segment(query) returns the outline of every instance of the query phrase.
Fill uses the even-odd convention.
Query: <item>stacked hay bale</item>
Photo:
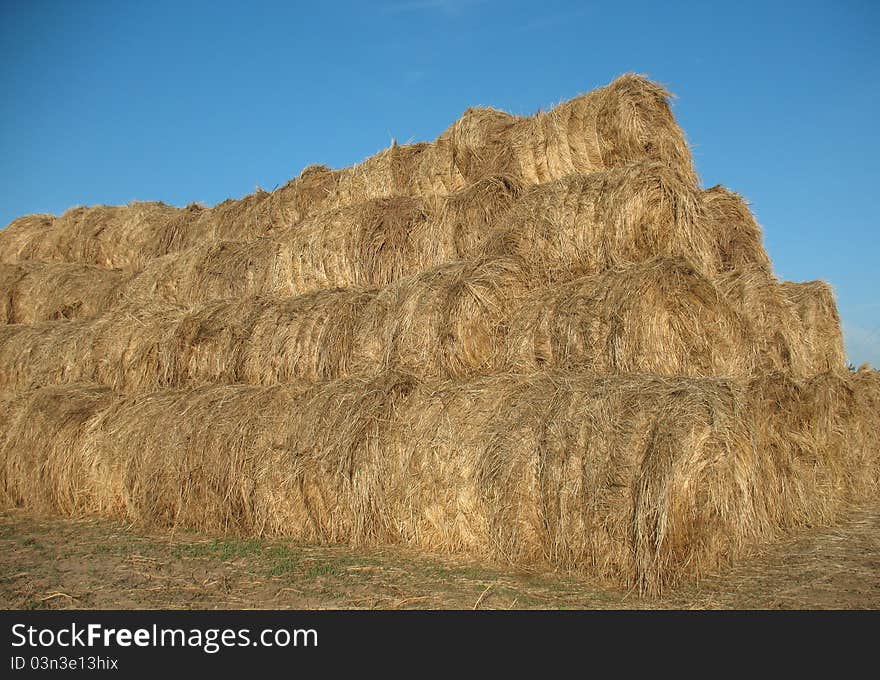
[[[755,220],[741,197],[721,187],[700,190],[683,135],[671,115],[663,89],[639,76],[628,76],[529,119],[473,108],[432,143],[393,147],[360,164],[337,172],[315,165],[283,188],[208,208],[138,204],[22,218],[0,233],[0,294],[7,324],[0,326],[0,502],[66,514],[96,513],[156,524],[359,544],[404,542],[435,552],[459,553],[507,563],[585,572],[652,591],[719,566],[788,529],[834,519],[850,505],[873,497],[880,483],[877,373],[845,371],[839,320],[829,286],[776,281]]]

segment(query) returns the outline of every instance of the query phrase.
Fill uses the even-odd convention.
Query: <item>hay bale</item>
[[[877,399],[876,378],[830,374],[802,383],[768,377],[748,385],[713,379],[674,379],[645,375],[600,378],[566,371],[519,376],[497,375],[467,382],[420,383],[409,376],[387,372],[373,377],[322,382],[310,388],[226,386],[121,397],[81,387],[47,388],[0,401],[12,423],[0,441],[0,458],[4,463],[4,502],[71,513],[99,513],[162,526],[186,526],[206,531],[289,536],[302,540],[361,545],[407,543],[435,553],[459,554],[514,565],[572,570],[651,590],[714,570],[788,528],[832,520],[848,503],[863,502],[877,494],[877,448],[853,450],[866,399],[854,385],[871,383]]]
[[[90,321],[70,321],[66,322],[46,322],[35,324],[17,324],[0,326],[0,387],[7,389],[22,389],[35,386],[54,385],[75,382],[92,377],[90,369],[93,362],[90,345],[82,339],[91,327]]]
[[[747,323],[710,280],[698,272],[685,260],[657,258],[638,265],[627,265],[572,281],[544,287],[523,299],[512,316],[509,345],[510,361],[517,370],[526,371],[549,367],[574,369],[585,368],[601,373],[649,373],[685,376],[743,376],[754,371],[757,358],[752,335]]]
[[[290,270],[295,289],[303,292],[324,288],[351,286],[383,287],[404,277],[454,260],[478,258],[489,235],[516,200],[521,187],[509,178],[492,176],[447,197],[432,199],[405,197],[371,200],[330,211],[303,221],[296,228],[274,237],[283,244],[291,259]]]
[[[210,208],[206,208],[193,204],[186,209],[198,215],[193,219],[186,220],[187,229],[168,229],[166,238],[157,250],[160,255],[181,251],[201,244],[210,240],[246,241],[268,236],[291,227],[307,217],[321,211],[328,199],[334,192],[338,174],[326,166],[312,165],[305,168],[298,177],[291,180],[281,187],[271,192],[258,188],[255,192],[240,199],[228,199]]]
[[[842,368],[845,363],[845,354],[836,306],[831,288],[825,282],[792,283],[779,281],[765,270],[758,268],[723,272],[715,281],[731,303],[750,324],[763,364],[768,371],[789,373],[796,379],[808,378],[817,374]]]
[[[382,287],[404,277],[453,260],[478,256],[499,214],[507,210],[517,195],[519,187],[506,178],[489,178],[445,199],[429,200],[410,197],[378,199],[328,211],[318,217],[302,220],[296,227],[276,232],[273,237],[244,242],[228,241],[208,241],[187,250],[152,260],[125,290],[126,299],[156,299],[187,304],[222,298],[251,295],[288,296],[339,287]]]
[[[735,309],[748,321],[761,362],[767,371],[788,373],[797,378],[804,378],[819,372],[811,363],[812,355],[805,342],[796,308],[775,277],[761,269],[744,269],[722,273],[716,280],[716,284]]]
[[[375,291],[338,290],[322,291],[293,298],[268,298],[252,297],[212,301],[193,308],[161,302],[122,305],[104,315],[88,321],[0,327],[0,388],[20,390],[44,385],[93,382],[127,393],[150,392],[158,389],[242,382],[256,385],[283,382],[310,382],[347,375],[358,370],[379,371],[380,356],[365,328],[373,328],[367,305],[375,299]]]
[[[750,210],[748,204],[742,196],[719,185],[702,192],[702,201],[717,244],[719,255],[719,268],[723,271],[737,271],[743,269],[754,269],[771,274],[772,268],[769,257],[764,248],[762,231]]]
[[[301,384],[347,376],[360,372],[375,372],[379,370],[377,340],[372,331],[376,324],[372,313],[377,294],[376,290],[336,289],[315,292],[291,298],[263,300],[239,352],[230,354],[228,346],[217,348],[220,354],[237,356],[240,368],[234,381],[254,385],[271,385],[279,383]]]
[[[423,174],[420,167],[427,157],[434,158],[433,143],[418,143],[406,145],[394,144],[361,162],[336,172],[336,184],[324,207],[337,208],[374,199],[385,199],[400,196],[414,196],[423,197],[447,193],[455,188],[442,177],[434,178]]]
[[[358,373],[373,374],[388,368],[412,371],[415,375],[440,377],[473,374],[501,364],[505,355],[506,323],[513,303],[526,287],[522,265],[514,261],[494,260],[474,263],[465,261],[437,267],[382,290],[353,288],[319,291],[291,298],[247,297],[214,301],[191,308],[176,304],[132,301],[89,322],[15,327],[0,332],[0,387],[20,389],[58,382],[93,381],[127,393],[211,383],[273,384],[279,382],[311,382]]]
[[[385,286],[402,277],[444,261],[455,259],[454,247],[424,200],[416,198],[400,197],[391,199],[377,199],[338,209],[304,221],[294,229],[278,237],[290,259],[289,266],[293,288],[302,292],[344,286]]]
[[[51,226],[38,225],[0,232],[0,248],[5,262],[38,261],[90,264],[133,271],[139,270],[148,259],[163,254],[156,249],[170,221],[178,225],[180,218],[180,209],[157,202],[134,202],[127,206],[101,206],[72,208],[51,222]]]
[[[103,460],[83,442],[88,423],[94,416],[114,403],[114,394],[106,388],[84,385],[58,387],[48,387],[28,393],[5,396],[0,402],[0,411],[4,416],[4,427],[0,439],[0,472],[2,476],[0,487],[0,504],[6,507],[24,507],[35,512],[52,512],[76,516],[86,513],[105,514],[115,509],[114,504],[105,505],[105,500],[116,491]]]
[[[127,299],[156,299],[184,304],[243,295],[288,296],[326,288],[355,286],[380,287],[433,266],[458,259],[475,259],[487,252],[502,256],[515,256],[534,263],[536,281],[566,279],[625,263],[642,261],[656,255],[687,256],[705,272],[718,269],[717,255],[702,216],[699,194],[663,164],[635,164],[606,173],[571,177],[523,193],[520,185],[506,177],[490,177],[446,198],[434,200],[402,197],[369,201],[327,212],[267,238],[244,242],[208,241],[181,252],[152,259],[124,291]]]
[[[524,296],[530,285],[527,270],[521,261],[514,258],[491,258],[477,261],[462,261],[436,267],[401,281],[381,291],[371,309],[367,337],[374,337],[375,352],[367,352],[361,363],[407,372],[423,377],[463,377],[501,368],[505,357],[509,319],[515,306]]]
[[[228,199],[209,209],[194,203],[179,209],[159,202],[134,202],[127,206],[74,207],[57,218],[50,215],[30,215],[14,221],[0,233],[0,262],[45,261],[93,264],[135,272],[141,270],[151,259],[190,248],[210,240],[250,240],[271,234],[274,230],[287,228],[319,210],[333,192],[337,174],[324,166],[309,166],[295,179],[272,193],[260,190],[239,200]]]
[[[767,460],[765,483],[769,486],[767,511],[774,524],[783,528],[830,523],[849,507],[875,497],[880,487],[880,436],[869,426],[876,416],[860,396],[858,381],[844,371],[830,371],[800,381],[783,372],[756,377],[749,386],[751,396],[755,431]]]
[[[13,324],[28,324],[57,319],[72,319],[89,318],[113,306],[120,297],[123,287],[130,279],[130,275],[124,271],[95,266],[55,262],[51,263],[25,262],[17,265],[0,263],[0,323]]]
[[[698,183],[686,140],[669,107],[669,91],[639,75],[626,73],[608,85],[559,105],[549,111],[520,122],[511,131],[511,142],[519,176],[528,183],[544,183],[572,173],[585,173],[644,160],[658,160],[671,167],[695,187]]]
[[[865,363],[859,370],[852,375],[852,380],[859,417],[856,422],[853,436],[857,445],[861,450],[874,453],[873,468],[876,482],[880,487],[880,371],[873,370]]]
[[[415,198],[380,199],[330,211],[317,218],[306,219],[292,229],[277,233],[273,237],[246,242],[210,241],[182,252],[153,260],[126,288],[125,297],[129,299],[157,299],[186,304],[245,295],[288,296],[339,287],[381,287],[429,268],[462,258],[477,257],[497,218],[515,199],[517,187],[504,178],[491,178],[441,201],[433,202]]]
[[[422,170],[430,176],[438,177],[446,193],[462,189],[471,183],[498,174],[519,174],[511,141],[511,135],[518,121],[531,128],[530,119],[519,119],[507,113],[488,107],[471,107],[438,138],[434,148],[435,155],[425,157],[431,161],[431,166],[423,162]]]
[[[252,242],[208,241],[196,247],[154,259],[124,288],[123,297],[127,301],[154,300],[190,305],[211,300],[259,294],[293,295],[297,292],[291,284],[292,280],[282,244],[270,239],[259,239]]]
[[[819,373],[842,369],[846,364],[846,357],[840,321],[833,291],[830,285],[823,281],[800,282],[780,282],[781,292],[792,304],[799,320],[799,332],[807,354],[806,363],[814,373]]]
[[[465,188],[433,202],[437,206],[434,212],[444,240],[448,240],[455,255],[452,259],[477,259],[485,254],[485,247],[493,232],[504,227],[509,212],[521,197],[524,190],[522,183],[512,176],[496,175],[476,181]]]
[[[603,271],[625,263],[641,262],[657,256],[686,258],[708,275],[719,269],[717,246],[711,229],[707,226],[700,192],[678,173],[666,165],[658,162],[644,162],[615,168],[607,172],[571,176],[527,190],[504,216],[498,232],[491,236],[485,248],[489,253],[515,255],[533,264],[537,276],[552,280],[563,280]]]
[[[24,259],[36,244],[42,241],[48,241],[52,236],[55,226],[56,216],[49,214],[31,214],[15,219],[0,231],[0,263],[12,264]],[[24,258],[20,258],[21,253],[25,254]]]
[[[179,374],[178,361],[182,351],[175,344],[177,328],[186,314],[186,308],[161,303],[144,305],[122,306],[110,313],[89,320],[0,327],[0,386],[21,389],[32,386],[84,382],[92,382],[130,391],[150,391],[171,383]]]
[[[340,171],[335,201],[340,204],[399,195],[429,196],[447,194],[464,188],[471,183],[497,175],[513,177],[526,184],[541,184],[575,173],[589,173],[643,160],[657,160],[675,169],[693,186],[698,184],[687,143],[669,108],[669,92],[642,76],[627,73],[606,86],[579,96],[548,111],[527,117],[517,117],[492,108],[470,108],[431,144],[395,145],[358,165]]]

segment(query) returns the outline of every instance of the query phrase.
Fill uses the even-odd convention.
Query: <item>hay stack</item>
[[[858,412],[860,417],[854,420],[853,436],[862,450],[871,451],[875,454],[874,471],[876,476],[880,477],[880,446],[877,446],[877,441],[880,437],[880,371],[871,369],[866,363],[853,376],[853,386]]]
[[[770,465],[765,481],[784,502],[769,507],[774,523],[787,528],[831,522],[850,506],[876,497],[880,483],[880,430],[866,430],[862,425],[877,417],[871,413],[871,403],[880,392],[862,388],[857,378],[844,370],[815,374],[807,380],[795,380],[787,373],[769,373],[754,380],[751,385],[756,432]]]
[[[448,197],[430,200],[405,197],[369,201],[325,213],[268,238],[245,242],[212,241],[180,253],[154,259],[128,287],[125,296],[132,299],[158,299],[185,304],[241,295],[289,296],[336,287],[383,287],[407,276],[459,259],[475,259],[487,252],[502,257],[516,257],[534,263],[535,279],[567,279],[622,263],[643,261],[659,254],[671,256],[692,255],[703,271],[712,273],[719,268],[718,255],[709,237],[713,229],[705,223],[698,191],[687,186],[678,176],[659,163],[643,163],[585,176],[573,176],[523,193],[519,185],[504,177],[490,177]],[[664,245],[658,249],[651,241],[656,233]]]
[[[187,313],[183,307],[160,305],[122,307],[112,313],[90,320],[0,327],[0,383],[7,386],[44,385],[89,381],[141,391],[155,389],[180,372],[175,362],[180,354],[175,345],[176,323]]]
[[[697,181],[688,145],[668,105],[669,92],[642,76],[628,73],[605,87],[562,104],[548,112],[535,116],[528,124],[522,123],[511,130],[511,143],[521,176],[529,183],[542,183],[573,173],[584,173],[597,169],[613,167],[644,159],[660,160],[674,169],[696,185]]]
[[[375,322],[371,314],[377,295],[375,290],[352,290],[338,289],[312,293],[292,298],[264,301],[247,336],[237,352],[225,346],[216,349],[220,353],[238,357],[239,372],[229,381],[255,385],[271,385],[279,383],[301,384],[348,376],[363,371],[375,372],[379,370],[377,340],[371,332]]]
[[[532,264],[535,280],[564,280],[627,263],[641,262],[656,256],[685,257],[709,275],[721,268],[720,257],[702,206],[700,193],[661,163],[650,162],[618,168],[608,172],[572,176],[523,192],[518,185],[504,178],[490,178],[446,198],[431,201],[413,198],[378,200],[334,210],[269,238],[248,242],[210,242],[181,253],[154,260],[129,286],[127,298],[154,298],[186,304],[235,295],[289,296],[334,287],[383,287],[399,279],[457,259],[475,259],[486,253],[502,257],[517,257]]]
[[[123,297],[127,301],[154,300],[189,305],[213,300],[260,294],[293,295],[299,292],[293,286],[288,254],[282,243],[268,238],[247,242],[225,241],[208,241],[203,244],[178,253],[173,253],[154,260],[125,286]]]
[[[640,262],[656,256],[685,257],[709,275],[725,266],[717,245],[717,224],[709,223],[700,192],[687,185],[677,174],[658,162],[647,162],[616,168],[608,172],[572,176],[523,192],[519,183],[495,176],[442,199],[395,198],[371,201],[331,211],[265,239],[237,242],[210,240],[181,252],[154,259],[125,289],[126,299],[154,299],[186,304],[244,295],[288,296],[334,287],[382,287],[404,277],[453,260],[475,258],[487,252],[502,256],[515,256],[533,264],[535,280],[567,280],[631,262]],[[754,259],[767,258],[758,240]],[[100,311],[100,298],[88,310]]]
[[[683,135],[670,114],[666,91],[638,76],[625,76],[610,85],[527,119],[490,109],[470,109],[433,143],[394,147],[340,172],[316,166],[282,188],[207,208],[137,204],[23,218],[0,235],[3,261],[55,261],[0,268],[0,295],[8,321],[62,319],[0,326],[0,468],[0,503],[41,510],[105,515],[167,526],[355,544],[409,544],[429,550],[596,575],[651,591],[718,567],[789,528],[831,521],[850,505],[875,498],[880,487],[880,379],[875,371],[845,372],[837,311],[828,285],[779,283],[773,276],[759,228],[742,197],[720,187],[700,191]],[[56,261],[127,268],[130,273],[71,265]]]
[[[374,326],[367,331],[379,351],[377,365],[417,375],[431,377],[462,377],[502,368],[507,338],[507,324],[516,305],[524,298],[529,287],[528,274],[520,260],[506,258],[495,258],[473,262],[464,261],[434,268],[404,280],[380,293],[371,317]]]
[[[28,324],[57,319],[71,319],[92,317],[112,307],[120,297],[124,284],[129,281],[130,275],[122,271],[97,266],[60,263],[25,262],[17,265],[0,264],[0,323],[11,324]]]
[[[842,369],[845,365],[843,344],[838,315],[832,291],[825,282],[792,283],[779,281],[762,269],[740,269],[723,273],[718,279],[718,286],[739,312],[748,320],[768,370],[788,373],[796,378],[803,379],[823,372]]]
[[[372,200],[328,212],[301,222],[296,228],[274,237],[283,243],[290,259],[289,266],[294,287],[302,292],[325,288],[356,286],[383,287],[409,275],[459,259],[474,259],[482,255],[488,237],[516,202],[521,192],[521,186],[511,178],[493,175],[449,196],[429,198],[403,197]]]
[[[325,166],[309,166],[297,178],[272,193],[260,190],[240,200],[227,200],[209,209],[193,203],[181,209],[159,203],[135,202],[128,206],[101,206],[72,208],[57,218],[50,215],[27,216],[14,221],[0,233],[0,262],[11,263],[26,261],[69,262],[119,268],[134,272],[143,268],[152,259],[169,253],[178,252],[210,240],[249,240],[270,234],[274,229],[288,227],[318,210],[330,193],[336,175]]]
[[[494,178],[475,185],[446,199],[431,200],[408,197],[373,200],[326,212],[319,217],[304,220],[294,228],[276,233],[274,237],[249,241],[209,241],[188,250],[153,260],[128,286],[125,294],[128,299],[158,299],[186,304],[245,295],[289,296],[338,287],[380,287],[433,266],[474,255],[483,244],[495,220],[516,197],[517,187],[502,178]]]
[[[27,259],[27,254],[41,241],[46,241],[50,239],[55,225],[56,217],[50,214],[33,214],[23,216],[12,221],[0,232],[0,263],[15,263],[21,259]],[[25,254],[24,258],[19,255],[23,252]]]
[[[87,337],[92,324],[85,321],[47,322],[37,324],[19,324],[0,326],[0,386],[6,389],[45,385],[54,385],[80,381],[84,375],[90,375],[90,368],[93,363],[90,344],[81,340]]]
[[[447,261],[457,259],[451,235],[436,218],[436,210],[423,199],[411,197],[399,197],[392,199],[377,199],[332,211],[304,221],[293,230],[276,237],[284,246],[285,265],[289,270],[292,289],[302,292],[345,286],[385,286],[400,278]]]
[[[722,274],[717,280],[718,287],[735,308],[747,319],[757,343],[759,355],[765,357],[767,369],[774,372],[785,372],[801,379],[813,374],[809,361],[811,356],[805,345],[797,310],[775,277],[760,269],[741,269]]]
[[[130,393],[162,388],[217,383],[273,384],[279,382],[310,382],[360,373],[373,374],[386,369],[405,370],[424,377],[467,376],[501,364],[505,358],[506,322],[515,301],[526,289],[523,266],[513,260],[451,263],[408,278],[381,291],[366,289],[323,290],[292,298],[239,298],[213,301],[193,308],[167,303],[130,302],[88,322],[0,327],[0,387],[17,389],[55,383],[91,381]]]
[[[18,506],[39,512],[58,512],[74,516],[86,513],[106,514],[116,508],[104,502],[112,483],[107,468],[84,443],[85,425],[97,414],[110,406],[116,397],[106,388],[84,385],[48,387],[26,394],[6,394],[0,401],[0,412],[3,416],[4,427],[0,437],[0,464],[3,478],[0,487],[0,503],[7,507]]]

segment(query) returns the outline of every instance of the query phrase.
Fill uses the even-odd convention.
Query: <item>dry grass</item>
[[[57,218],[42,216],[39,221],[16,220],[0,233],[0,258],[7,263],[26,261],[48,261],[90,264],[136,271],[148,259],[162,253],[156,250],[168,225],[180,222],[180,210],[162,203],[150,202],[135,202],[127,206],[100,206],[71,208]]]
[[[527,289],[521,262],[495,258],[487,261],[450,263],[407,278],[384,289],[329,289],[290,298],[246,297],[208,302],[192,308],[176,304],[139,302],[123,305],[89,321],[0,327],[0,385],[6,389],[84,381],[95,382],[129,392],[218,383],[274,384],[280,382],[310,382],[362,373],[372,374],[385,370],[405,370],[424,377],[470,375],[503,364],[506,339],[506,319],[513,307],[513,301]]]
[[[498,228],[487,240],[486,251],[497,254],[516,255],[531,263],[537,275],[549,280],[568,280],[576,276],[604,271],[614,266],[647,260],[658,256],[685,257],[707,274],[718,271],[719,263],[714,228],[706,219],[701,193],[674,170],[661,163],[652,162],[627,165],[607,172],[569,176],[528,190],[499,221]]]
[[[343,203],[403,195],[440,195],[459,190],[477,181],[499,175],[515,177],[527,184],[540,184],[574,173],[588,173],[646,159],[658,160],[673,167],[696,184],[696,179],[687,143],[669,108],[667,90],[641,76],[628,74],[603,87],[563,103],[546,112],[521,118],[490,108],[470,108],[432,144],[394,146],[359,165],[340,171],[338,190]]]

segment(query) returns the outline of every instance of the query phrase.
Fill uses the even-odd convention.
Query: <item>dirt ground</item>
[[[856,512],[838,525],[802,532],[721,573],[651,598],[560,575],[505,571],[459,561],[439,559],[400,549],[371,551],[233,538],[209,538],[191,533],[159,534],[104,520],[40,518],[16,511],[0,513],[0,607],[11,609],[69,608],[194,608],[198,609],[283,608],[531,608],[546,609],[569,608],[861,608],[880,609],[880,507]]]

